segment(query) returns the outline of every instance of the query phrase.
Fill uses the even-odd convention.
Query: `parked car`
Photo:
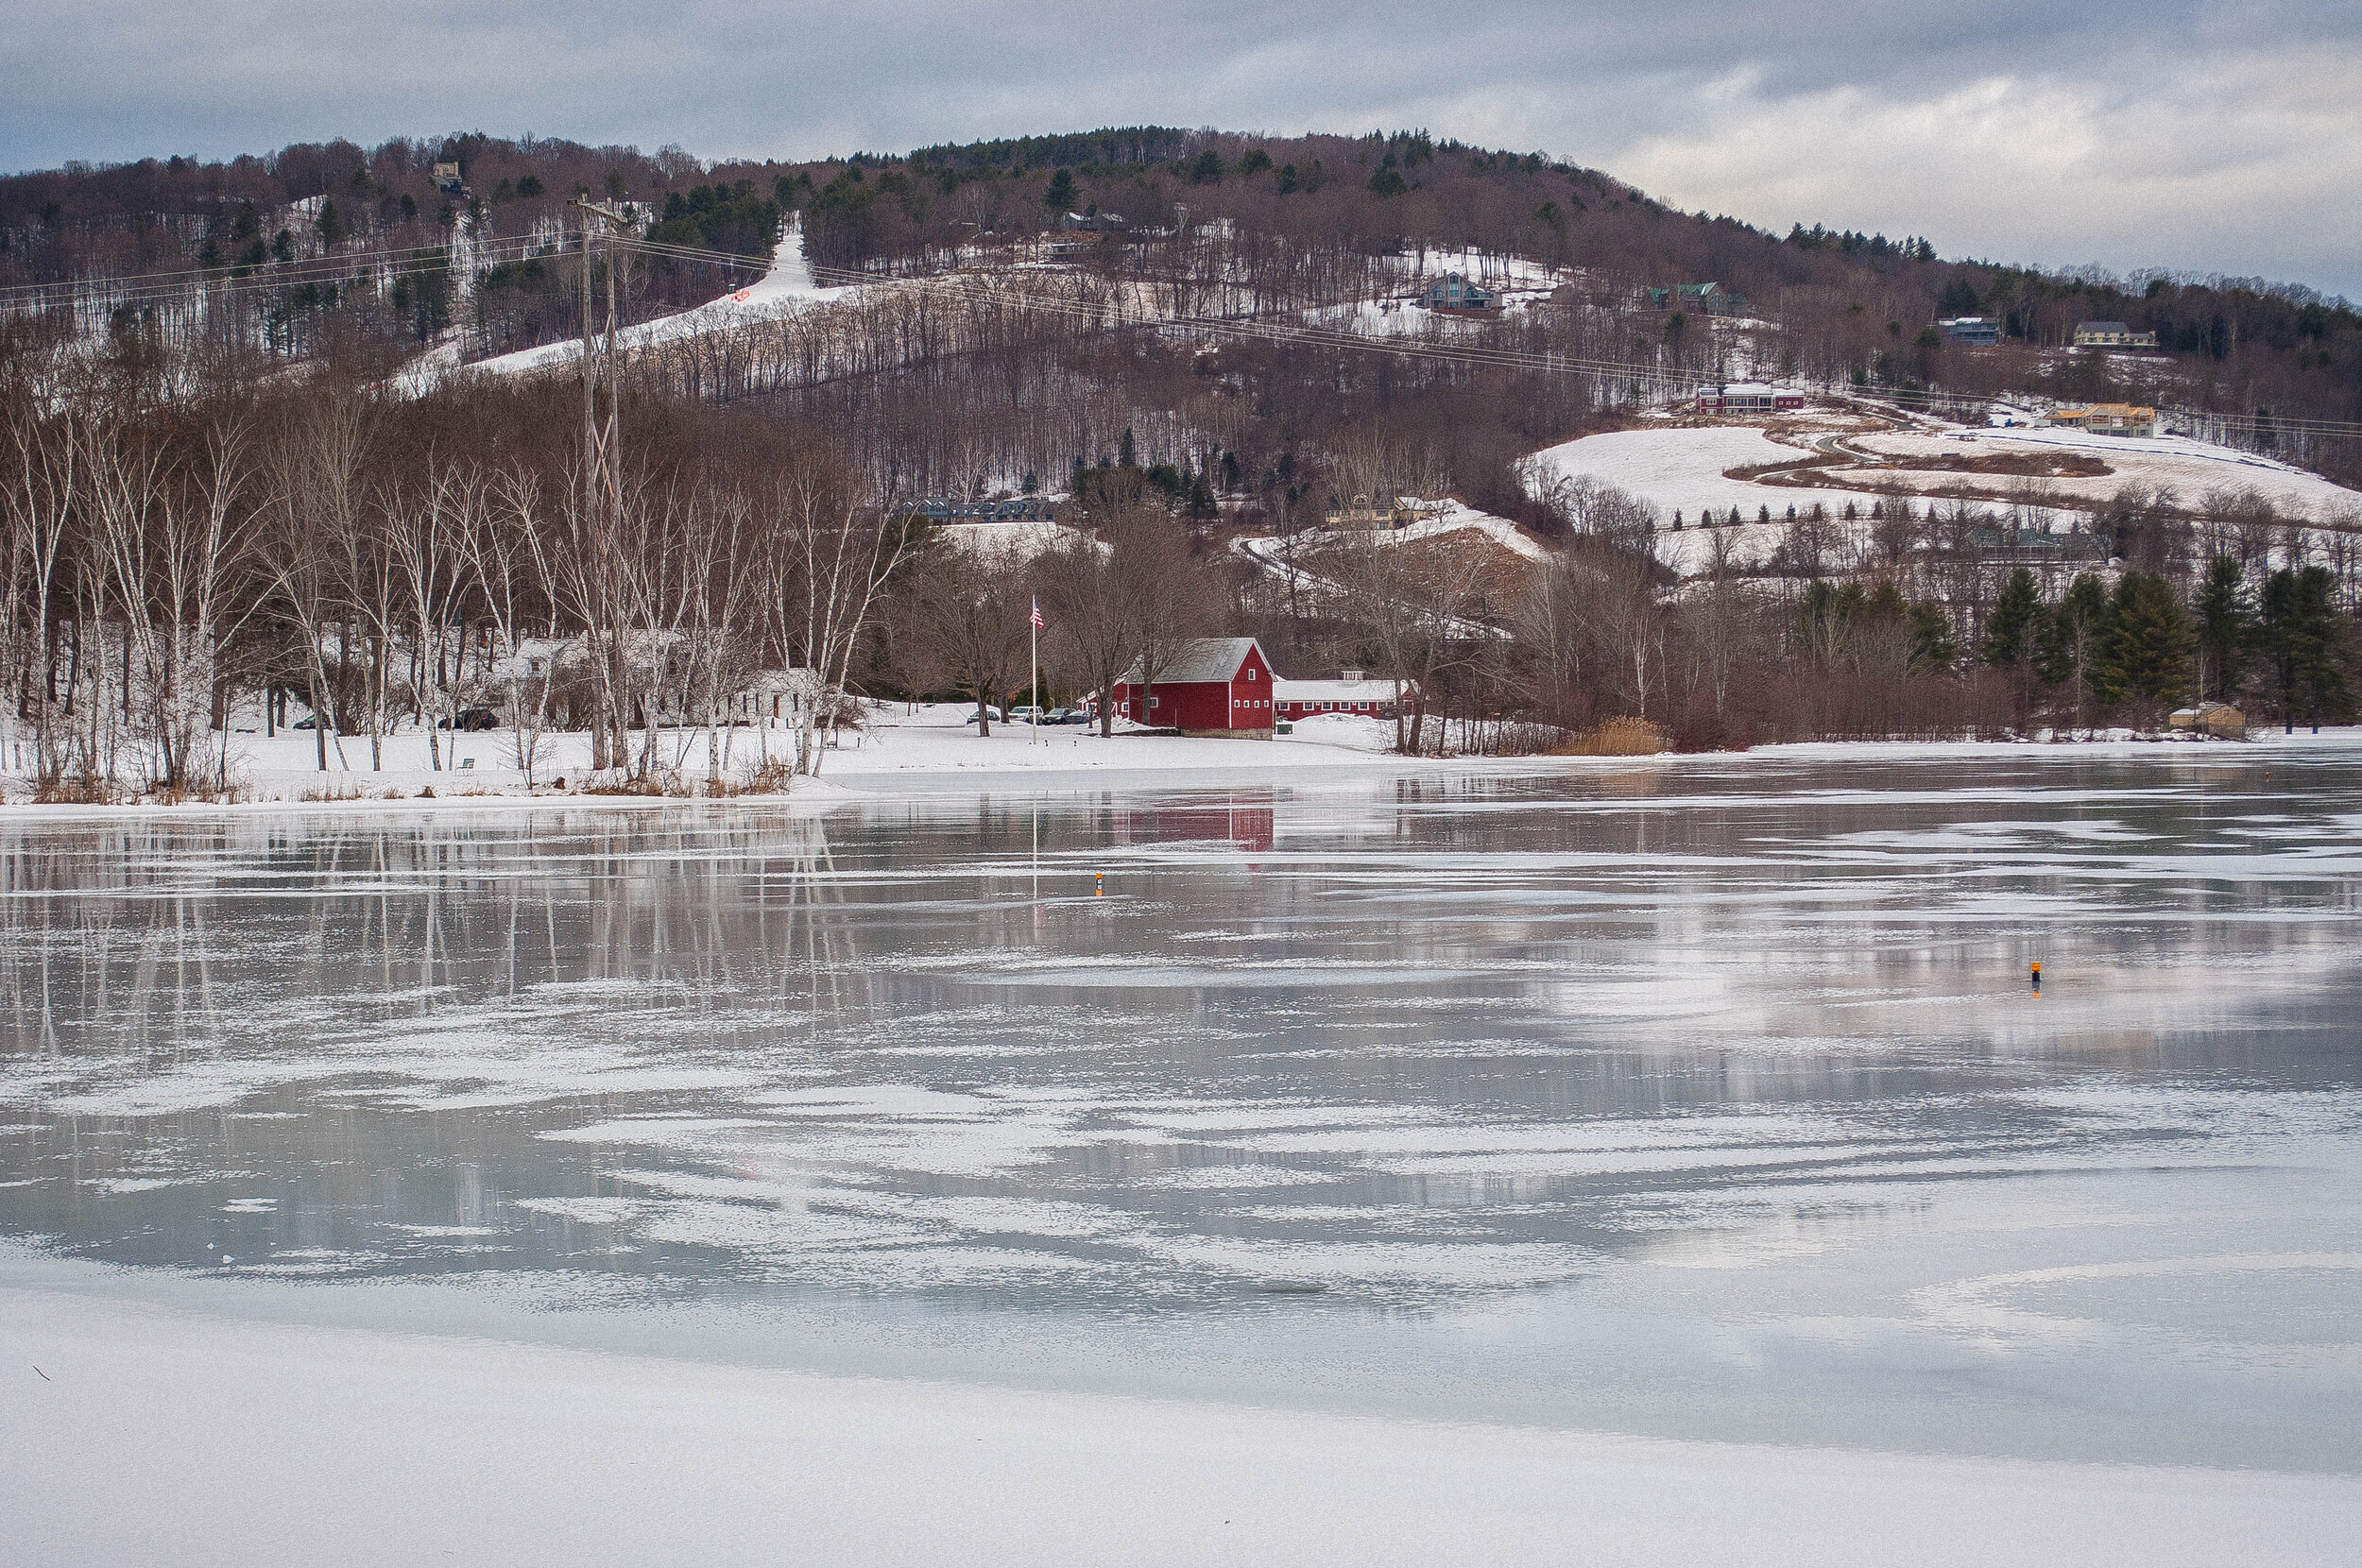
[[[1003,716],[1000,708],[987,706],[984,710],[992,722],[999,723],[1003,721]],[[978,715],[971,710],[964,723],[974,724],[977,721]]]
[[[1046,725],[1066,725],[1083,722],[1082,716],[1077,709],[1066,707],[1059,707],[1052,709],[1042,718],[1041,723]]]
[[[456,728],[464,732],[487,732],[498,727],[497,716],[492,709],[477,707],[461,710],[456,717]],[[453,728],[453,721],[446,719],[437,721],[437,728]]]
[[[1008,709],[1008,721],[1012,723],[1043,723],[1048,722],[1043,710],[1035,705],[1022,705]]]

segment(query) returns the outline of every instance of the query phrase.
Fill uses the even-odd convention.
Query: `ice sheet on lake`
[[[1875,1442],[1941,1442],[1958,1378],[1988,1390],[1959,1430],[2018,1442],[2042,1410],[2072,1406],[2080,1452],[2153,1454],[2211,1440],[2268,1461],[2362,1463],[2362,1313],[2339,1304],[2362,1234],[2349,1195],[2362,1162],[2359,756],[2215,752],[2086,761],[2064,748],[1969,766],[1948,753],[1886,766],[1781,757],[1223,793],[888,804],[845,812],[274,825],[250,819],[22,827],[0,840],[20,892],[0,906],[9,1025],[0,1070],[0,1227],[94,1258],[306,1278],[586,1279],[661,1297],[830,1301],[956,1325],[1012,1312],[1168,1347],[1172,1335],[1361,1358],[1573,1415],[1720,1434],[1768,1411]],[[1316,1351],[1272,1314],[1324,1313]],[[1856,1397],[1856,1380],[1873,1345],[1887,1391]],[[2229,1292],[2251,1300],[2258,1327],[2241,1339]]]

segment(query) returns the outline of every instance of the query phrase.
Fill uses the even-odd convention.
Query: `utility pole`
[[[577,558],[584,572],[612,573],[622,514],[619,438],[620,370],[617,350],[615,230],[630,224],[628,213],[579,196],[569,204],[583,213],[582,279],[583,492],[578,524],[586,537],[577,539]],[[622,704],[626,673],[620,627],[610,624],[602,638],[596,625],[587,626],[590,652],[602,670],[606,711],[594,715],[590,764],[594,771],[629,765],[629,737]],[[606,295],[604,325],[594,324],[593,238],[606,240]],[[612,593],[595,594],[612,609]],[[603,412],[598,395],[603,383],[607,394]]]
[[[609,205],[576,196],[570,204],[583,213],[582,329],[581,357],[584,401],[584,448],[585,480],[605,506],[620,501],[620,484],[617,421],[620,390],[614,231],[630,224],[629,214]],[[594,324],[594,278],[592,262],[594,238],[606,240],[606,292],[604,324]],[[603,420],[599,414],[597,391],[603,383],[608,396]]]

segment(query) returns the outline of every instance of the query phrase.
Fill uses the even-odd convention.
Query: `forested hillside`
[[[205,314],[278,355],[340,355],[379,370],[441,337],[467,358],[516,349],[579,331],[579,309],[560,261],[566,200],[579,192],[644,208],[649,240],[705,252],[765,257],[784,215],[800,212],[813,263],[867,276],[939,272],[1081,214],[1135,235],[1217,224],[1227,236],[1226,273],[1260,278],[1251,307],[1302,310],[1369,298],[1391,278],[1374,260],[1434,249],[1522,257],[1569,272],[1592,302],[1618,304],[1685,285],[1720,284],[1715,311],[1757,325],[1752,366],[1827,385],[1979,397],[2004,392],[2157,402],[2232,418],[2220,434],[2274,445],[2305,420],[2362,421],[2362,315],[2300,287],[2151,275],[2109,281],[1937,256],[1926,241],[1799,228],[1783,237],[1723,217],[1679,213],[1599,171],[1412,134],[1279,139],[1145,127],[797,163],[703,162],[687,154],[468,135],[375,147],[331,142],[210,164],[179,158],[0,179],[0,287],[16,305],[10,330],[34,331],[30,303],[115,333],[126,353],[196,309],[190,282],[240,281]],[[641,318],[719,294],[747,273],[676,255],[642,257],[624,279],[626,317]],[[1604,348],[1719,374],[1726,340],[1677,298]],[[2163,351],[2139,361],[2064,350],[2076,322],[2107,318],[2157,333]],[[1940,317],[1981,313],[2003,323],[1999,349],[1948,347],[1932,324]],[[1108,246],[1105,266],[1172,275],[1206,256]],[[2350,442],[2298,455],[2336,471],[2354,471]],[[133,276],[152,283],[36,293],[27,286]],[[457,164],[462,189],[438,188],[436,164]]]
[[[2292,726],[2351,716],[2362,520],[2351,495],[2251,449],[2353,480],[2357,318],[2300,290],[2145,279],[2136,289],[1939,259],[1918,239],[1759,230],[1669,209],[1599,173],[1408,135],[1281,140],[1142,128],[785,166],[480,138],[68,171],[0,180],[0,754],[47,799],[234,791],[231,732],[306,723],[322,769],[374,763],[387,737],[498,716],[525,775],[543,729],[585,731],[603,788],[726,787],[715,743],[701,785],[683,782],[692,748],[788,691],[801,696],[796,766],[862,695],[1013,696],[1039,600],[1048,697],[1080,697],[1203,635],[1255,635],[1288,675],[1361,668],[1402,685],[1405,750],[1586,745],[1606,730],[1698,747],[1804,737],[2069,735],[2157,724],[2200,697]],[[2250,449],[2071,434],[2098,448],[1979,448],[1990,394],[2146,400]],[[630,320],[592,403],[618,441],[597,456],[573,360],[585,289]],[[1697,410],[1699,386],[1752,373],[1790,382],[1802,409],[1735,424]],[[1566,444],[1714,452],[1653,500]],[[2159,353],[2075,350],[2060,339],[2097,314],[2158,332]],[[1998,347],[1947,346],[1931,323],[1975,307],[2007,325]],[[942,523],[988,496],[1034,513],[1013,536]],[[579,191],[619,212],[615,231],[589,244],[566,204]],[[1436,298],[1456,270],[1493,296],[1473,307]]]

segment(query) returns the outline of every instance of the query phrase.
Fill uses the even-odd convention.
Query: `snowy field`
[[[1625,490],[1655,505],[1667,525],[1677,511],[1692,530],[1705,508],[1725,516],[1736,506],[1747,521],[1740,526],[1659,537],[1659,554],[1685,572],[1703,569],[1709,537],[1720,537],[1740,563],[1761,562],[1778,545],[1790,505],[1802,513],[1819,503],[1834,519],[1850,503],[1865,516],[1875,495],[1840,486],[1775,484],[1725,477],[1729,469],[1799,462],[1815,455],[1814,440],[1848,429],[1854,421],[1832,419],[1824,429],[1808,420],[1787,441],[1774,440],[1755,425],[1691,426],[1606,432],[1542,451],[1531,460],[1541,476],[1587,476]],[[2184,437],[2120,438],[2073,431],[1962,428],[1934,433],[1845,435],[1845,445],[1859,452],[1903,458],[2037,455],[2063,451],[2100,456],[2114,471],[2102,477],[2041,480],[2048,494],[2076,506],[2098,503],[2130,483],[2172,489],[2184,504],[2196,503],[2211,489],[2255,490],[2286,515],[2320,521],[2362,522],[2362,494],[2285,464]],[[1857,484],[1897,484],[1917,494],[1966,486],[1991,493],[1999,506],[2015,481],[2004,475],[1923,469],[1840,468]],[[1774,520],[1768,525],[1754,521],[1765,506]]]
[[[1817,502],[1835,519],[1850,503],[1865,515],[1874,497],[1846,488],[1771,486],[1725,477],[1725,469],[1803,461],[1814,455],[1808,448],[1776,442],[1753,426],[1707,426],[1609,432],[1544,450],[1530,459],[1539,476],[1589,477],[1622,489],[1656,506],[1660,516],[1657,554],[1678,571],[1696,572],[1706,568],[1711,540],[1721,539],[1737,564],[1758,564],[1769,558],[1783,537],[1789,506],[1805,513]],[[1747,522],[1707,530],[1696,527],[1704,509],[1725,516],[1736,506]],[[1687,527],[1684,534],[1669,531],[1676,511]],[[1773,520],[1766,524],[1754,520],[1767,505]]]
[[[1544,450],[1531,460],[1548,472],[1588,476],[1625,490],[1657,506],[1668,522],[1676,509],[1692,524],[1708,506],[1725,514],[1737,505],[1752,520],[1759,506],[1771,505],[1776,518],[1792,503],[1802,510],[1820,501],[1835,515],[1849,502],[1866,510],[1870,498],[1857,490],[1769,486],[1723,477],[1728,469],[1806,461],[1813,455],[1810,448],[1773,441],[1755,426],[1699,426],[1608,432]]]
[[[2362,512],[2362,493],[2337,485],[2315,473],[2251,452],[2181,436],[2119,437],[2064,429],[1960,429],[1933,435],[1898,433],[1867,435],[1849,443],[1869,452],[1906,457],[2040,453],[2065,451],[2098,457],[2115,471],[2103,477],[2048,479],[2045,485],[2060,496],[2090,503],[2105,500],[2128,482],[2171,489],[2186,503],[2195,503],[2212,489],[2253,490],[2287,515],[2319,521]],[[2008,479],[1983,475],[1977,482],[2005,488]],[[1936,474],[1922,478],[1957,481],[1977,476]]]
[[[1571,1542],[1616,1561],[2336,1562],[2362,1525],[2362,1040],[2360,742],[2352,735],[2237,746],[1795,747],[1735,756],[1416,768],[1352,753],[1211,785],[1007,764],[909,788],[877,766],[819,801],[661,810],[185,811],[0,818],[0,1362],[4,1510],[34,1560],[292,1562],[483,1555],[511,1561],[750,1560],[790,1537],[825,1560],[1559,1560]],[[1002,746],[917,728],[911,746]]]

